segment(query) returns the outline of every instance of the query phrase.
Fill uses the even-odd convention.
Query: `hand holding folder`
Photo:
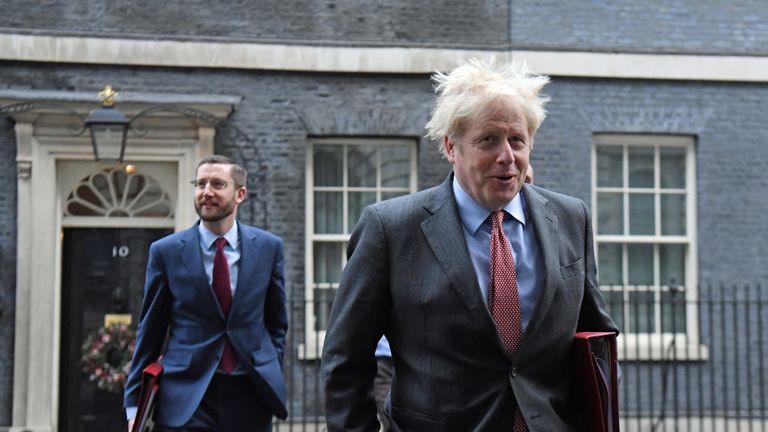
[[[618,368],[616,342],[616,334],[612,332],[580,332],[576,334],[574,352],[580,394],[584,403],[585,425],[589,431],[599,432],[619,432],[618,397]]]
[[[159,360],[149,365],[143,370],[140,394],[138,408],[133,428],[131,432],[152,432],[155,428],[153,417],[162,374],[163,368]]]

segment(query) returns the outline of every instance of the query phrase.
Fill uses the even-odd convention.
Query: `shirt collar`
[[[487,219],[491,211],[478,203],[467,193],[464,190],[454,175],[453,182],[453,191],[457,204],[461,221],[467,230],[474,235],[480,227]],[[524,206],[523,190],[521,189],[509,203],[503,207],[503,210],[510,214],[524,226],[526,221]]]
[[[215,241],[219,236],[209,230],[201,223],[198,224],[198,229],[201,239],[202,244],[206,249],[210,249]],[[237,249],[238,233],[238,225],[236,221],[229,231],[222,236],[226,239],[228,243],[233,249]]]

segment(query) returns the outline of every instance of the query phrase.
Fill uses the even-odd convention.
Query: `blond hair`
[[[550,99],[539,95],[540,90],[549,82],[549,77],[530,72],[524,62],[513,62],[506,64],[498,64],[494,58],[487,61],[478,59],[471,59],[447,74],[437,72],[432,76],[437,97],[430,121],[426,124],[427,137],[438,142],[439,151],[445,156],[442,140],[446,136],[455,141],[464,122],[480,114],[492,104],[500,100],[507,101],[511,100],[517,103],[526,118],[531,139],[547,115],[544,106]]]

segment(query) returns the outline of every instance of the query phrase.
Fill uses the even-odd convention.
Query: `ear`
[[[244,186],[240,186],[236,192],[235,198],[235,202],[238,204],[242,203],[245,199],[247,195],[247,188]]]
[[[456,144],[447,136],[444,136],[443,141],[443,146],[445,154],[447,159],[450,163],[454,163],[455,161]]]

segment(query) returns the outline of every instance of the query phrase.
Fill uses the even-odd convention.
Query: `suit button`
[[[516,378],[518,375],[518,369],[516,367],[512,367],[511,372],[512,373],[510,373],[513,378]]]

